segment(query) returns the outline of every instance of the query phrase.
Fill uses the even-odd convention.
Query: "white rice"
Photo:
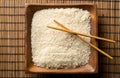
[[[56,23],[53,22],[53,20],[56,20],[63,24],[74,31],[87,34],[90,34],[90,14],[88,11],[77,8],[65,8],[67,9],[59,8],[61,9],[55,8],[57,9],[46,9],[38,11],[34,14],[32,21],[31,37],[32,51],[32,59],[34,63],[34,65],[46,68],[75,68],[87,64],[89,60],[90,50],[90,46],[87,44],[81,41],[74,35],[68,33],[48,28],[47,26],[50,25],[54,26],[59,27]],[[81,36],[81,37],[90,42],[90,38]]]

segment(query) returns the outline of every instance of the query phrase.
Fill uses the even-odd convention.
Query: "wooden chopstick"
[[[97,36],[87,35],[87,34],[83,34],[78,32],[73,32],[72,30],[71,33],[73,33],[73,34],[82,35],[82,36],[91,37],[91,38],[99,39],[99,40],[103,40],[109,42],[115,43],[115,41],[114,40],[106,39],[107,38],[97,37]],[[61,26],[62,28],[64,28],[64,25],[55,20],[53,21],[58,24],[58,25]],[[53,29],[60,30],[62,31],[62,29],[53,28]],[[65,31],[63,30],[63,31]],[[51,27],[52,28],[52,27]],[[66,28],[65,28],[66,29]],[[67,32],[67,31],[66,32]]]
[[[48,26],[46,27],[50,28],[61,31],[66,32],[68,32],[72,34],[76,34],[79,35],[75,32],[73,32],[62,28],[58,28],[53,26]]]
[[[88,44],[92,47],[100,52],[104,55],[111,59],[113,59],[113,57],[112,57],[103,51],[99,49],[99,48],[94,45],[83,39],[77,34],[70,30],[69,31],[67,27],[67,29],[63,28],[65,29],[53,27],[52,26],[48,26],[48,28],[50,28],[62,31],[67,32],[73,34],[75,34],[79,39]]]
[[[80,37],[77,33],[76,35],[77,37],[84,42],[88,44],[95,49],[104,55],[111,59],[113,59],[113,57],[112,57],[108,54],[103,51],[94,45]],[[73,31],[63,25],[62,26],[60,25],[63,29],[54,27],[48,26],[50,28],[59,30],[59,29],[66,32],[72,33]],[[73,34],[75,34],[74,32]]]
[[[85,40],[78,35],[77,36],[78,38],[84,42],[88,44],[95,49],[104,55],[111,59],[113,59],[113,57],[108,54],[97,47],[89,42]]]

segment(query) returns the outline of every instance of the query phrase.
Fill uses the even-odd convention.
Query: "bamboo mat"
[[[78,77],[85,78],[99,78],[97,77],[104,78],[120,78],[120,1],[118,0],[76,0],[0,0],[0,76],[1,78],[5,77],[14,78],[34,78],[38,77],[45,78],[53,78],[57,77],[59,78],[63,77],[72,78],[80,78]],[[24,38],[25,16],[25,3],[38,3],[42,4],[47,3],[71,3],[69,4],[76,3],[96,3],[97,5],[98,16],[99,20],[98,19],[99,36],[100,36],[116,40],[117,42],[115,45],[113,44],[102,41],[99,41],[99,48],[100,48],[114,57],[113,61],[108,59],[100,54],[99,63],[99,73],[95,75],[86,75],[74,74],[70,75],[64,74],[65,75],[59,74],[51,74],[53,75],[47,74],[25,74],[24,69]]]

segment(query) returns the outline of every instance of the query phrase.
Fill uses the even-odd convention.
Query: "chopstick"
[[[77,34],[70,30],[70,28],[68,31],[68,27],[66,30],[65,28],[63,29],[50,26],[47,27],[50,28],[62,31],[67,32],[73,34],[75,34],[79,39],[88,44],[92,47],[100,52],[104,55],[111,59],[113,59],[113,57],[112,57],[103,51],[99,49],[99,48],[94,45],[83,39]]]
[[[88,44],[92,47],[97,50],[104,55],[111,59],[113,59],[113,57],[108,54],[97,47],[89,42],[85,40],[78,35],[77,36],[78,38],[84,42]]]
[[[108,39],[100,37],[90,35],[84,34],[77,32],[75,32],[71,31],[72,34],[75,34],[84,36],[93,38],[105,41],[113,43],[115,43],[115,41],[113,40]],[[54,22],[61,26],[63,29],[64,27],[64,25],[55,20],[54,21]],[[59,29],[54,27],[54,28],[50,26],[49,28],[53,28],[54,29],[63,31],[68,32],[62,29]],[[66,28],[65,27],[65,29],[66,29]]]
[[[111,59],[113,59],[113,57],[112,57],[108,54],[103,51],[94,45],[80,37],[78,34],[73,33],[74,34],[81,40],[86,43],[88,44],[95,49],[104,55]],[[58,28],[49,26],[47,27],[51,28],[59,30],[59,29],[66,32],[72,33],[73,32],[73,31],[63,25],[58,24],[64,29],[62,29]]]

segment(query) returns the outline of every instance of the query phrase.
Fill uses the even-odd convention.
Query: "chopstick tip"
[[[116,41],[112,41],[115,43],[116,43]]]
[[[112,60],[113,60],[113,57],[108,57]]]
[[[53,21],[56,23],[57,21],[54,19]]]
[[[47,26],[49,28],[52,26]]]

